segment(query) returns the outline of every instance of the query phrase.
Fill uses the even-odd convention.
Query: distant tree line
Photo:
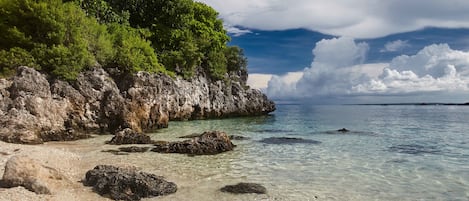
[[[247,62],[242,50],[235,46],[227,46],[230,39],[223,27],[223,23],[218,17],[218,13],[212,8],[202,3],[191,0],[9,0],[0,0],[0,59],[0,75],[4,77],[13,74],[18,66],[25,65],[32,67],[64,80],[74,81],[79,73],[93,67],[114,68],[123,73],[134,73],[140,71],[178,75],[188,78],[193,76],[198,66],[214,79],[222,79],[231,71],[246,71]]]

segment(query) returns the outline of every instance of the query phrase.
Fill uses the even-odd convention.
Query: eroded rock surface
[[[99,165],[86,173],[86,177],[83,183],[87,186],[93,186],[93,190],[102,195],[108,195],[111,199],[118,200],[127,200],[131,201],[138,200],[149,197],[168,195],[177,191],[177,184],[164,180],[164,178],[156,175],[138,171],[134,168],[127,168],[104,165]]]
[[[226,133],[217,131],[213,131],[209,132],[206,132],[197,137],[192,138],[192,139],[179,142],[160,142],[156,144],[152,151],[156,152],[165,153],[178,153],[194,155],[211,155],[233,150],[234,146],[231,141],[229,137]]]
[[[13,156],[7,161],[4,172],[3,177],[1,181],[2,187],[8,188],[22,186],[29,190],[39,194],[51,194],[54,188],[54,185],[60,185],[60,182],[66,178],[56,170],[50,167],[45,166],[42,164],[32,159],[25,156]]]
[[[46,141],[61,140],[74,140],[89,137],[83,133],[113,133],[125,128],[129,128],[139,133],[167,127],[170,120],[185,120],[242,116],[263,115],[275,110],[275,104],[259,91],[246,87],[244,78],[233,79],[229,82],[223,81],[213,81],[201,74],[189,80],[178,78],[171,78],[167,75],[142,72],[114,79],[103,69],[99,68],[81,73],[76,81],[72,83],[52,79],[29,67],[18,67],[16,76],[8,79],[0,79],[0,140],[17,143],[36,144]]]

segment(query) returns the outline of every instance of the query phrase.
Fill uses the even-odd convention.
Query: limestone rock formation
[[[55,140],[73,140],[88,137],[85,133],[112,133],[127,128],[140,132],[145,132],[160,128],[167,127],[170,120],[185,120],[242,116],[263,115],[275,110],[275,104],[258,90],[249,89],[241,79],[233,79],[229,81],[213,81],[202,74],[194,77],[190,80],[185,80],[181,78],[172,78],[166,75],[141,72],[132,75],[120,76],[110,76],[104,69],[98,68],[81,73],[76,81],[72,83],[56,80],[27,67],[18,67],[16,76],[8,79],[0,79],[0,140],[11,142],[32,144]]]
[[[166,195],[177,192],[177,185],[171,182],[165,181],[162,177],[147,173],[135,171],[135,168],[125,168],[106,165],[99,165],[86,173],[86,177],[83,183],[87,186],[93,186],[93,190],[102,195],[108,195],[115,200],[130,200],[128,201],[139,200],[142,198]]]
[[[155,152],[166,153],[178,153],[194,155],[211,155],[233,150],[234,146],[231,142],[229,137],[226,133],[217,131],[210,132],[206,132],[197,137],[187,140],[180,142],[166,142],[168,143],[161,142],[155,145],[156,147],[151,150]]]
[[[30,158],[23,156],[14,156],[8,160],[6,164],[4,174],[1,182],[3,187],[11,188],[12,187],[22,186],[29,190],[39,194],[50,194],[55,185],[60,185],[60,182],[66,178],[56,170],[50,167],[45,166],[34,160]]]

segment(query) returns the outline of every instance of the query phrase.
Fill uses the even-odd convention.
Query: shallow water
[[[234,151],[214,156],[190,156],[174,154],[161,154],[151,152],[117,156],[100,151],[116,147],[102,144],[111,136],[103,136],[93,139],[70,143],[75,145],[68,148],[82,153],[84,160],[89,161],[83,168],[92,168],[96,163],[131,164],[141,167],[145,171],[165,176],[168,180],[176,182],[180,188],[176,194],[160,198],[153,198],[147,200],[447,200],[458,201],[469,200],[469,111],[469,107],[456,106],[327,106],[277,105],[278,110],[270,116],[170,123],[170,128],[160,130],[150,135],[156,140],[182,140],[177,137],[210,130],[222,130],[234,135],[250,137],[248,140],[234,141],[237,146]],[[263,184],[268,190],[268,195],[233,195],[217,191],[222,186],[239,182],[253,182]],[[263,143],[262,140],[274,138],[303,139],[313,143]],[[341,128],[347,128],[351,132],[343,133],[334,131]]]

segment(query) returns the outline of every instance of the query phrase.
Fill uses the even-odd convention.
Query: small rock
[[[251,138],[248,137],[235,135],[231,135],[229,136],[230,140],[247,140]]]
[[[133,146],[129,147],[120,147],[119,150],[123,152],[134,153],[139,153],[146,152],[151,148],[147,147],[142,147]]]
[[[130,201],[139,200],[142,198],[167,195],[177,192],[177,185],[174,183],[166,181],[162,177],[143,172],[139,172],[134,168],[126,168],[107,165],[99,165],[86,173],[86,177],[83,183],[87,186],[93,186],[93,190],[102,195],[109,195],[111,199],[118,200],[125,200]]]
[[[197,137],[187,140],[180,142],[162,142],[155,144],[155,148],[151,150],[155,152],[166,153],[179,153],[195,155],[211,155],[233,150],[234,146],[226,133],[217,131],[210,132],[206,132]]]
[[[272,137],[270,138],[266,138],[260,141],[261,142],[267,144],[320,144],[321,142],[319,141],[307,139],[298,138],[286,137]]]
[[[345,128],[343,128],[341,129],[336,130],[339,132],[345,133],[351,131]]]
[[[149,135],[138,133],[129,128],[127,128],[123,130],[116,133],[114,137],[107,143],[115,145],[130,144],[154,144]]]
[[[258,194],[266,194],[267,192],[266,188],[263,186],[259,184],[253,183],[239,183],[235,185],[228,185],[220,189],[223,192],[227,192],[237,194],[255,193]]]
[[[56,170],[50,167],[45,166],[37,162],[32,159],[25,156],[13,156],[8,160],[6,164],[5,169],[1,183],[2,187],[9,188],[15,187],[22,186],[29,190],[38,194],[51,194],[51,188],[53,185],[53,183],[64,179],[65,177]]]

